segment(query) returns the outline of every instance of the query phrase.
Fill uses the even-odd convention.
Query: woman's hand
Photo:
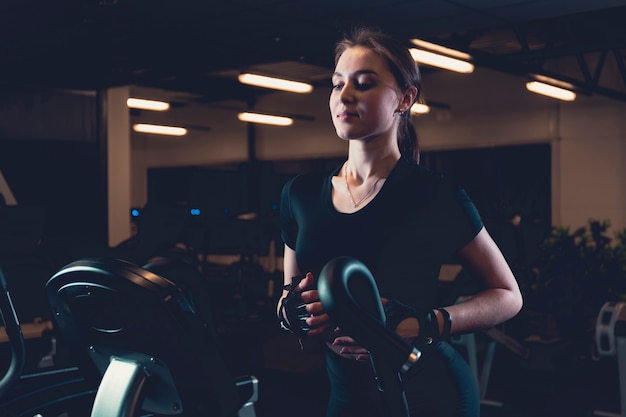
[[[295,291],[300,292],[302,299],[306,305],[306,311],[310,316],[306,319],[306,323],[310,326],[311,330],[310,329],[307,336],[314,336],[324,333],[331,325],[329,316],[325,312],[319,299],[319,295],[315,283],[315,278],[312,273],[309,272],[298,284],[295,289]]]
[[[364,361],[369,360],[369,351],[365,348],[357,343],[352,337],[342,334],[339,328],[336,328],[335,331],[337,335],[330,347],[335,352],[345,357],[360,361]],[[411,343],[418,331],[419,326],[415,318],[410,317],[400,322],[396,330],[399,335]],[[386,298],[381,298],[381,304],[386,305],[391,301]]]
[[[344,335],[340,335],[334,339],[331,348],[337,353],[343,356],[359,361],[364,361],[369,360],[369,351],[363,347],[358,344],[354,339],[349,336]],[[339,329],[335,329],[336,332],[339,332]]]

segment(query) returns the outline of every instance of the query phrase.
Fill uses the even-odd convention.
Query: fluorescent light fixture
[[[161,125],[143,124],[133,124],[133,130],[137,132],[144,133],[157,134],[175,136],[182,136],[187,134],[187,129],[181,127],[165,126]]]
[[[170,109],[170,104],[166,102],[153,100],[134,98],[127,98],[127,107],[132,108],[145,110],[160,111],[164,111]]]
[[[416,62],[449,70],[462,73],[471,73],[474,69],[474,65],[468,62],[427,51],[415,48],[410,48],[410,52],[413,58]]]
[[[248,112],[242,112],[238,114],[238,119],[241,121],[254,123],[267,124],[279,126],[287,126],[292,125],[293,121],[290,117],[278,116],[264,114]]]
[[[542,82],[538,81],[531,81],[526,83],[526,87],[529,91],[540,94],[550,97],[565,101],[574,101],[577,95],[572,91],[566,89]]]
[[[410,110],[411,114],[426,114],[430,112],[430,108],[428,105],[420,103],[416,103],[412,105]]]
[[[241,83],[261,87],[281,90],[290,92],[301,93],[309,93],[313,90],[313,86],[311,84],[272,77],[255,74],[245,73],[239,75],[238,79]]]
[[[533,74],[529,74],[532,79],[538,81],[565,89],[573,91],[575,89],[574,85],[570,83],[565,81],[540,74],[536,74],[532,73]]]
[[[472,56],[464,52],[459,51],[439,45],[418,39],[411,39],[411,42],[418,47],[426,49],[463,60],[471,60]]]

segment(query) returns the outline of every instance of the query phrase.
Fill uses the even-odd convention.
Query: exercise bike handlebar
[[[4,375],[0,380],[0,399],[5,393],[20,377],[24,367],[26,354],[24,340],[16,312],[12,303],[6,279],[0,267],[0,316],[4,325],[10,346],[11,354],[11,361]]]
[[[376,284],[370,270],[361,262],[351,257],[338,257],[327,263],[320,273],[318,284],[318,289],[320,300],[325,310],[344,332],[348,334],[364,347],[383,359],[389,367],[399,372],[405,372],[413,366],[421,356],[421,352],[396,333],[387,328],[385,324],[385,316]]]
[[[395,417],[408,416],[406,401],[399,374],[409,370],[421,358],[421,352],[385,325],[385,315],[376,283],[370,271],[362,262],[350,257],[338,257],[326,264],[320,273],[318,281],[318,291],[321,303],[330,317],[344,333],[348,334],[369,351],[373,370],[389,416]]]

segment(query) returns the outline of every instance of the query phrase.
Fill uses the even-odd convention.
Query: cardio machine
[[[13,303],[6,278],[0,266],[0,322],[4,344],[2,348],[8,351],[8,363],[4,364],[0,378],[0,412],[1,416],[20,417],[30,417],[38,415],[42,415],[47,417],[83,415],[87,403],[93,399],[94,391],[93,386],[89,385],[76,367],[68,367],[28,372],[26,366],[28,349],[25,340],[28,334],[24,332]]]
[[[375,375],[376,381],[389,417],[409,417],[409,412],[401,379],[401,375],[416,365],[422,356],[422,352],[385,326],[385,315],[376,283],[369,269],[359,260],[349,257],[338,257],[327,263],[320,273],[318,284],[319,297],[326,311],[338,326],[351,335],[370,351],[370,358]]]
[[[616,358],[619,377],[620,407],[619,412],[614,412],[603,410],[594,410],[594,416],[611,417],[626,417],[626,302],[605,302],[597,316],[596,325],[595,339],[597,351],[600,357]]]
[[[16,382],[19,378],[24,368],[26,353],[24,341],[19,322],[16,312],[13,306],[6,279],[0,267],[0,317],[4,326],[11,353],[11,358],[3,376],[0,380],[0,400],[4,395]]]
[[[51,277],[46,285],[46,291],[59,332],[78,363],[81,370],[99,382],[90,417],[174,416],[189,417],[255,417],[254,403],[258,400],[258,380],[252,376],[234,378],[227,366],[212,328],[213,324],[205,321],[197,313],[197,307],[174,281],[129,262],[117,259],[95,258],[83,258],[68,264]]]

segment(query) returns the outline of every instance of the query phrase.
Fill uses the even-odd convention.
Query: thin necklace
[[[344,178],[347,191],[353,208],[358,208],[363,201],[365,201],[372,193],[375,189],[380,180],[387,178],[385,177],[381,177],[377,179],[373,185],[361,199],[356,203],[349,186],[347,174],[347,164],[344,164],[343,170],[344,172]]]

